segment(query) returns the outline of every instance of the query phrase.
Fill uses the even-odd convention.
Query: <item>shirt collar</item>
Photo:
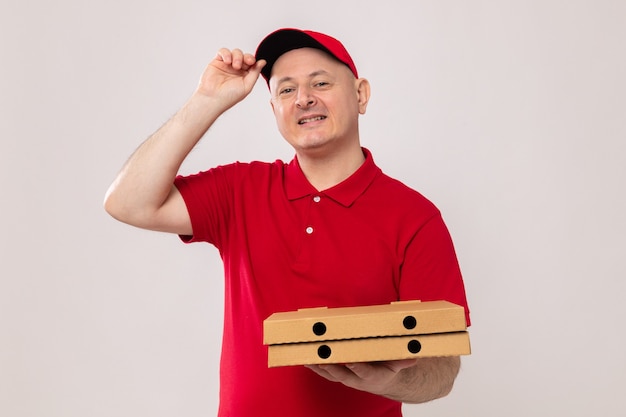
[[[377,175],[381,172],[380,168],[376,166],[370,151],[366,148],[362,148],[365,158],[364,162],[350,177],[338,184],[326,190],[320,192],[313,187],[306,178],[300,167],[296,156],[286,167],[285,178],[285,187],[286,195],[289,200],[293,200],[312,195],[325,195],[330,198],[346,207],[351,206],[361,194],[362,195]]]

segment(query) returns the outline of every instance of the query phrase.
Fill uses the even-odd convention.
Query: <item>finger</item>
[[[319,375],[333,382],[338,382],[341,380],[336,376],[338,375],[340,376],[347,372],[343,366],[335,365],[309,365],[305,367],[310,369]],[[344,368],[342,373],[342,368]]]
[[[247,77],[254,81],[256,81],[259,76],[260,74],[261,76],[261,71],[267,62],[263,59],[259,61],[255,61],[253,65],[251,66],[245,66],[244,70],[248,71],[248,73]]]
[[[344,366],[351,374],[356,376],[361,379],[366,379],[370,377],[374,373],[378,370],[377,367],[369,363],[349,363]]]
[[[217,53],[217,54],[216,58],[222,61],[226,64],[230,65],[232,62],[232,54],[230,50],[226,48],[221,48]]]
[[[256,63],[256,59],[254,55],[247,53],[243,55],[243,64],[249,67],[251,67]]]
[[[351,371],[355,375],[364,380],[383,378],[391,378],[395,374],[406,368],[412,367],[417,363],[417,359],[410,359],[406,360],[398,360],[382,362],[368,363],[349,363],[344,366]]]
[[[244,53],[239,49],[234,49],[231,51],[232,57],[232,62],[231,64],[234,70],[241,70],[243,66],[244,58]]]
[[[254,70],[254,66],[256,65],[256,59],[254,55],[246,53],[242,55],[242,59],[241,68],[237,68],[235,69],[240,69],[246,71],[250,70]]]
[[[380,375],[381,371],[397,373],[406,368],[412,367],[417,363],[417,359],[409,359],[407,360],[398,360],[381,362],[371,363],[352,363],[346,364],[346,367],[352,371],[356,375],[363,379],[369,378],[373,375]]]
[[[335,380],[343,383],[348,384],[359,376],[352,370],[350,366],[341,364],[342,365],[323,365],[321,368],[326,372]],[[353,363],[349,365],[354,365]]]
[[[305,367],[311,370],[320,376],[333,382],[339,382],[333,378],[327,371],[323,369],[318,365],[306,365]]]
[[[251,89],[259,78],[262,69],[266,64],[266,60],[262,60],[255,62],[253,66],[247,69],[247,74],[245,74],[244,79],[247,87]]]
[[[384,362],[384,365],[391,370],[396,373],[404,369],[412,367],[416,365],[417,363],[417,359],[409,359],[405,360],[400,360],[390,361]]]

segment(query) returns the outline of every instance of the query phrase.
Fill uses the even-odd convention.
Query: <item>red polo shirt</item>
[[[400,403],[356,390],[325,380],[304,367],[267,368],[267,349],[262,342],[262,321],[272,313],[321,306],[334,307],[382,304],[398,300],[419,299],[424,301],[444,299],[465,306],[469,325],[469,318],[463,282],[451,239],[437,208],[420,194],[386,175],[376,166],[370,153],[365,148],[366,161],[352,176],[336,186],[320,193],[306,179],[295,159],[288,163],[235,163],[190,176],[177,178],[175,184],[185,200],[195,235],[182,238],[185,242],[203,241],[211,243],[219,249],[225,268],[225,314],[221,365],[220,416],[238,417],[257,416],[324,417],[356,415],[363,417],[401,416]]]

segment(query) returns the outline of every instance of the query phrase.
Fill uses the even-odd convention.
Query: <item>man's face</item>
[[[364,78],[357,80],[347,66],[320,50],[309,48],[303,48],[290,51],[282,55],[273,66],[270,82],[271,102],[279,130],[283,136],[295,149],[298,153],[323,153],[340,150],[347,145],[359,144],[358,127],[358,115],[364,113],[369,95],[369,86]]]

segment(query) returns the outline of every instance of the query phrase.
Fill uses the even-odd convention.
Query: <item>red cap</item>
[[[358,73],[354,63],[348,52],[340,41],[330,36],[321,33],[308,30],[302,30],[290,28],[284,28],[276,31],[270,34],[262,40],[258,47],[255,55],[257,60],[263,59],[268,62],[261,72],[262,75],[269,84],[272,68],[274,64],[282,54],[295,49],[304,48],[313,48],[321,50],[329,54],[349,67],[353,74],[358,78]]]

